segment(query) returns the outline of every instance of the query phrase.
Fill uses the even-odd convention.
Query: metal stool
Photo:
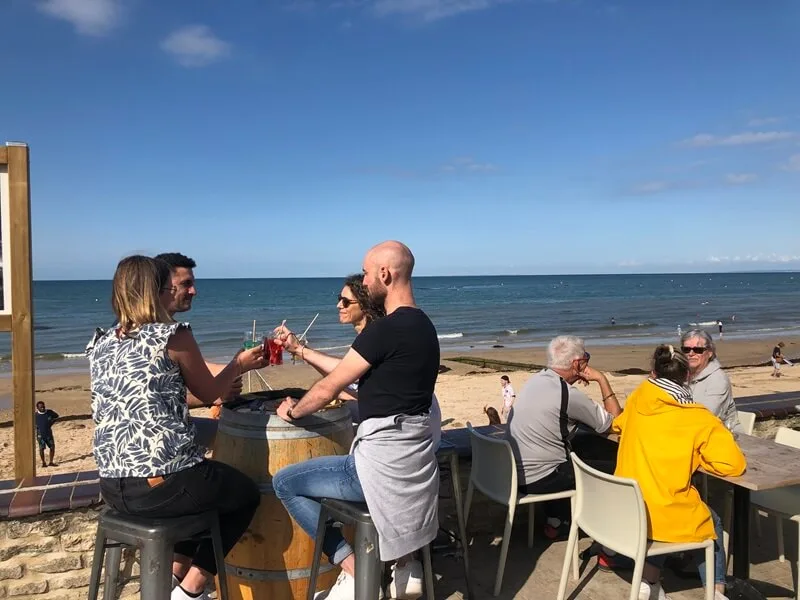
[[[222,543],[217,512],[213,511],[174,518],[152,519],[124,514],[112,509],[106,509],[99,515],[88,600],[97,600],[102,564],[105,556],[105,579],[104,600],[115,599],[122,550],[122,546],[140,548],[140,572],[141,600],[169,600],[172,588],[172,567],[175,542],[211,538],[219,577],[219,600],[227,600],[228,594]]]
[[[378,534],[365,503],[355,503],[334,499],[322,498],[321,503],[322,507],[318,524],[307,599],[314,600],[317,576],[319,569],[323,542],[329,520],[355,525],[354,547],[355,559],[355,600],[376,600],[380,591],[382,564],[379,555]],[[427,600],[434,600],[433,575],[431,562],[430,547],[427,545],[422,548]]]

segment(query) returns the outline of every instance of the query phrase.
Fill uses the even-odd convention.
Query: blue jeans
[[[709,507],[716,537],[714,549],[715,584],[726,584],[726,558],[723,543],[723,528],[721,520],[717,513]],[[668,555],[648,557],[647,562],[659,568],[662,568]],[[701,561],[698,565],[698,568],[701,581],[704,587],[706,583],[705,566],[705,553],[703,553]]]
[[[366,502],[357,474],[354,455],[319,457],[285,467],[276,473],[273,478],[273,486],[275,493],[292,517],[304,531],[314,538],[317,530],[321,509],[320,498],[329,498],[355,502]],[[340,563],[354,551],[343,537],[339,529],[333,527],[329,524],[327,528],[322,550],[333,564]]]

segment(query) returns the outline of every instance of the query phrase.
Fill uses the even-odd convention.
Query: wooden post
[[[10,243],[11,255],[3,258],[11,270],[11,316],[12,388],[14,408],[15,479],[35,476],[34,388],[32,277],[30,210],[29,150],[26,144],[7,145],[7,163],[9,187]]]

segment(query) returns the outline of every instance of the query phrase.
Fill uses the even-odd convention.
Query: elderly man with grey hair
[[[584,340],[574,336],[560,336],[553,339],[548,346],[548,367],[532,376],[522,388],[511,410],[508,422],[507,437],[515,454],[521,493],[545,494],[574,489],[575,482],[573,469],[569,459],[572,439],[580,424],[602,434],[610,428],[613,418],[623,412],[605,374],[589,366],[590,355],[585,350]],[[545,508],[549,518],[544,532],[550,540],[560,537],[568,531],[569,504],[565,502],[552,502]],[[602,397],[602,405],[591,400],[585,393],[573,386],[577,382],[599,384]]]

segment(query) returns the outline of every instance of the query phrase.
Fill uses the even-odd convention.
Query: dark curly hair
[[[366,315],[368,323],[383,317],[386,313],[383,307],[377,305],[370,299],[368,291],[366,287],[363,283],[363,275],[359,274],[354,274],[346,277],[344,283],[352,292],[362,310]]]

